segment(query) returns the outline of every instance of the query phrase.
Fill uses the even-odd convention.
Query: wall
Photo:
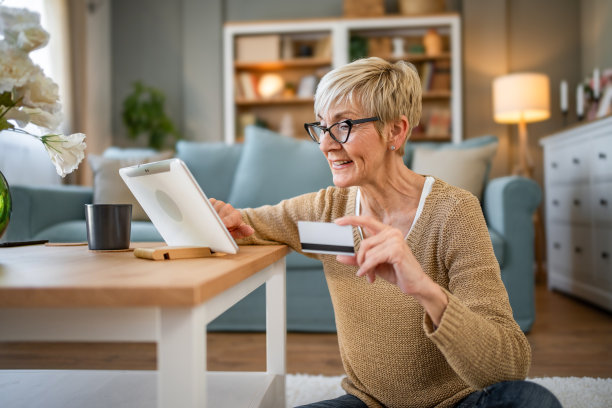
[[[163,90],[166,96],[166,111],[179,127],[183,130],[183,104],[182,100],[183,82],[182,74],[184,53],[183,46],[182,19],[182,3],[160,0],[141,0],[119,1],[113,0],[112,5],[111,30],[112,46],[112,116],[112,138],[115,145],[123,146],[137,144],[146,145],[145,139],[134,142],[129,141],[121,119],[122,103],[126,96],[130,93],[133,81],[141,80],[146,84]]]
[[[224,21],[268,20],[342,16],[342,0],[260,0],[256,2],[243,0],[184,0],[175,3],[162,0],[132,0],[128,2],[113,0],[112,14],[113,78],[112,85],[113,125],[113,142],[119,145],[144,144],[126,140],[120,115],[122,102],[132,81],[141,79],[161,88],[167,95],[169,113],[188,139],[222,141],[221,29]],[[563,122],[558,107],[558,84],[563,78],[574,84],[582,77],[583,65],[591,66],[594,59],[612,67],[608,60],[610,52],[603,36],[611,29],[604,23],[612,20],[610,2],[606,0],[462,0],[448,1],[451,8],[461,11],[463,20],[464,76],[464,134],[466,138],[495,133],[500,139],[500,147],[491,176],[509,174],[515,161],[516,127],[496,124],[492,119],[491,104],[491,82],[496,75],[522,70],[531,70],[547,73],[551,80],[551,120],[529,125],[530,147],[536,162],[535,180],[542,181],[540,138],[563,128]],[[386,0],[385,5],[388,13],[397,12],[397,1]],[[592,14],[598,23],[584,30],[586,16],[590,22]]]
[[[609,0],[581,0],[581,48],[582,52],[581,79],[591,75],[594,68],[598,67],[601,69],[612,68],[612,46],[609,41],[612,37],[612,2]]]
[[[543,185],[543,150],[539,144],[539,139],[549,135],[563,128],[564,124],[560,109],[559,89],[561,80],[566,79],[570,84],[577,83],[580,77],[580,11],[580,3],[575,0],[539,0],[535,2],[530,0],[507,1],[508,7],[507,16],[509,20],[508,52],[509,72],[533,71],[548,74],[550,81],[550,100],[551,118],[545,121],[528,124],[530,150],[535,163],[534,179]],[[516,141],[518,126],[511,126],[512,141]],[[568,116],[568,123],[575,123],[576,117],[573,113]],[[570,109],[575,105],[571,102]]]

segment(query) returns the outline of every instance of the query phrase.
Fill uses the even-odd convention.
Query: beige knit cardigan
[[[472,194],[436,179],[423,207],[423,211],[406,240],[425,273],[444,289],[450,301],[436,330],[423,308],[413,297],[403,294],[398,287],[379,278],[371,285],[363,277],[356,277],[356,268],[336,262],[335,256],[320,255],[334,308],[340,352],[346,375],[341,386],[371,407],[450,407],[475,390],[500,381],[524,379],[529,369],[531,356],[529,344],[512,316],[512,312],[479,202]],[[255,229],[255,234],[239,243],[248,244],[283,243],[301,252],[297,224],[298,220],[331,222],[338,217],[355,214],[356,188],[330,188],[283,201],[277,205],[241,210],[244,221]],[[362,239],[354,228],[354,239],[357,250]]]

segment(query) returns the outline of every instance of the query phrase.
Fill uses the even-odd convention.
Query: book
[[[439,60],[434,63],[433,69],[433,73],[430,86],[430,90],[450,90],[451,81],[451,77],[450,60]]]
[[[450,136],[451,114],[449,109],[445,108],[438,107],[431,110],[427,123],[426,130],[426,136],[430,138],[447,138]]]
[[[251,73],[245,71],[238,74],[239,81],[238,82],[240,89],[240,94],[246,99],[250,100],[258,98],[257,85],[257,80],[255,76]]]
[[[434,73],[434,65],[432,61],[427,61],[422,64],[420,73],[422,90],[424,92],[430,91],[431,87],[432,80]]]

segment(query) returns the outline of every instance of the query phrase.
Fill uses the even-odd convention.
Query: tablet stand
[[[153,260],[172,260],[177,259],[200,258],[209,257],[219,255],[214,253],[207,247],[190,247],[168,246],[161,246],[163,247],[143,248],[134,248],[134,254],[136,257]]]

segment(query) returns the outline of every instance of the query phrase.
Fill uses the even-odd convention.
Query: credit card
[[[352,228],[350,225],[346,226],[339,226],[334,223],[298,221],[298,228],[303,252],[338,255],[355,255]]]

